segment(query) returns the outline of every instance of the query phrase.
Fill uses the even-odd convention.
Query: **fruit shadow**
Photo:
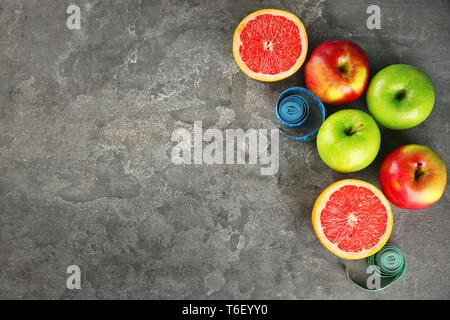
[[[377,156],[373,162],[365,169],[362,172],[366,175],[373,177],[378,177],[379,169],[383,161],[387,155],[399,147],[405,145],[414,143],[414,137],[408,134],[408,132],[403,130],[392,130],[385,128],[378,124],[381,134],[381,145],[380,150]]]

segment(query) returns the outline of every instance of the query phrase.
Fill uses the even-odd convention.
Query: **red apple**
[[[392,203],[398,207],[406,209],[421,209],[429,206],[437,202],[443,194],[446,186],[447,176],[446,166],[442,158],[435,152],[426,146],[414,144],[410,144],[401,147],[393,151],[386,157],[381,165],[379,172],[379,179],[381,187],[385,195]]]
[[[328,104],[337,105],[347,103],[355,100],[359,98],[367,86],[369,75],[369,65],[366,55],[360,46],[350,41],[344,40],[335,40],[333,41],[327,41],[321,44],[314,49],[305,67],[305,78],[308,89],[316,95],[319,99]]]

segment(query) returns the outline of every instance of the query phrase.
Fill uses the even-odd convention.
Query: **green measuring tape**
[[[372,273],[375,277],[379,277],[380,285],[382,278],[389,281],[379,288],[368,289],[370,288],[362,286],[357,283],[351,278],[349,274],[348,269],[346,269],[347,277],[355,284],[362,289],[368,291],[380,291],[385,289],[390,286],[394,283],[401,277],[405,270],[406,265],[404,255],[400,249],[390,244],[386,244],[383,248],[373,255],[368,258],[368,266],[369,266],[367,271]]]

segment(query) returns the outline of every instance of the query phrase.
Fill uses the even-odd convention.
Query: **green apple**
[[[381,136],[380,131],[374,119],[368,114],[362,111],[353,109],[346,109],[337,112],[328,117],[325,122],[321,126],[317,136],[317,146],[320,157],[329,167],[337,171],[347,173],[361,170],[369,165],[375,158],[379,152],[381,141]]]
[[[384,126],[391,129],[407,129],[416,126],[425,120],[429,115],[433,108],[435,100],[435,93],[433,85],[429,77],[419,69],[413,66],[404,64],[393,64],[381,70],[374,76],[369,85],[367,93],[367,101],[368,109],[377,121]]]

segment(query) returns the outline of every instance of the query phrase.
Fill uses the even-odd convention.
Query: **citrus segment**
[[[388,239],[392,228],[392,212],[389,203],[380,190],[365,181],[347,179],[336,182],[326,189],[318,198],[314,206],[312,217],[314,229],[319,239],[326,248],[338,256],[348,259],[360,259],[371,255],[381,249]]]
[[[296,72],[301,66],[306,58],[307,48],[307,37],[305,29],[302,23],[295,15],[281,10],[269,9],[253,12],[243,20],[236,29],[233,42],[233,51],[236,62],[243,72],[252,78],[263,81],[275,81],[280,80],[289,76]]]

